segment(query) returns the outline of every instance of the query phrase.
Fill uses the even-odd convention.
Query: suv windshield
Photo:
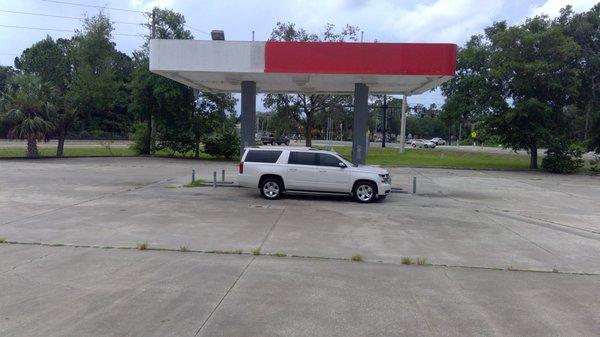
[[[337,155],[338,156],[343,159],[344,162],[349,166],[358,167],[358,164],[353,163],[353,162],[344,156],[340,154],[336,153]]]

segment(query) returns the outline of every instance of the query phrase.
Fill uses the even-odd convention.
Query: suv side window
[[[249,150],[244,161],[247,162],[273,163],[276,163],[282,152],[283,151],[277,151],[257,150]]]
[[[317,153],[303,152],[296,152],[292,151],[289,156],[288,163],[288,164],[307,165],[317,165],[318,163]]]
[[[339,159],[332,155],[323,153],[319,153],[319,164],[320,166],[324,166],[339,167],[339,163],[341,162]]]

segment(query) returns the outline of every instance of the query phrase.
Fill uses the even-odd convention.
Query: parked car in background
[[[258,188],[263,197],[270,200],[279,198],[284,193],[336,194],[353,196],[358,202],[367,203],[383,198],[391,192],[391,178],[388,170],[377,167],[355,164],[343,158],[335,152],[297,147],[252,147],[246,148],[239,165],[238,184],[243,187]]]
[[[444,139],[437,137],[433,138],[430,141],[436,144],[437,145],[445,145],[446,143],[446,141]]]
[[[280,145],[284,144],[285,145],[289,145],[290,141],[289,137],[285,136],[284,135],[276,136],[272,133],[264,133],[261,137],[260,142],[264,145],[276,145],[274,144]]]
[[[436,146],[437,145],[433,142],[428,140],[420,139],[413,139],[411,143],[411,146],[414,148],[435,148]]]

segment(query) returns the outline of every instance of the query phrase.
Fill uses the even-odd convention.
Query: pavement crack
[[[212,317],[216,311],[221,305],[225,299],[245,273],[248,268],[255,259],[254,255],[250,260],[245,266],[241,272],[238,276],[213,309],[198,329],[194,335],[194,337],[198,336],[199,334],[207,323]]]
[[[480,214],[484,214],[488,219],[497,224],[503,227],[510,232],[514,234],[520,238],[526,241],[540,249],[552,255],[554,258],[558,258],[558,256],[548,249],[537,243],[533,241],[516,231],[510,228],[506,225],[495,219],[485,212],[480,212]]]
[[[271,226],[267,233],[263,239],[259,247],[259,249],[262,249],[263,246],[273,230],[282,217],[286,209],[286,207],[284,207],[281,212],[277,218]]]

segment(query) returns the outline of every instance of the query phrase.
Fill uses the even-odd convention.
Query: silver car
[[[437,145],[433,142],[428,140],[420,139],[416,139],[412,140],[411,144],[413,148],[435,148],[436,146]]]
[[[437,137],[433,138],[430,141],[436,144],[437,145],[445,145],[446,143],[444,139]]]

